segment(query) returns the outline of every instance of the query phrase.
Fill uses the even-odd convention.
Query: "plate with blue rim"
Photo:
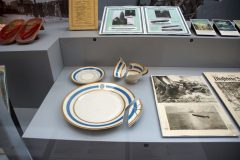
[[[96,67],[92,66],[88,66],[86,67],[82,67],[77,69],[71,73],[71,79],[74,83],[81,84],[85,84],[92,83],[100,81],[104,77],[104,73],[103,69]]]
[[[100,130],[112,128],[121,125],[123,122],[124,113],[127,107],[132,106],[136,108],[139,106],[134,100],[135,99],[134,95],[131,91],[124,87],[114,83],[98,82],[100,83],[93,83],[82,86],[70,92],[65,98],[62,105],[62,110],[65,120],[74,126],[80,128],[90,130]],[[135,113],[129,113],[128,119],[132,119]],[[136,112],[136,109],[131,109],[131,112]]]

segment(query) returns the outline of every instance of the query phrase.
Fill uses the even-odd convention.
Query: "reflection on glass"
[[[53,22],[67,20],[68,14],[68,0],[0,0],[0,15],[3,22],[1,23],[7,23],[12,20],[17,18],[26,19],[37,17],[43,18],[45,22]]]
[[[9,100],[7,90],[6,79],[6,75],[5,68],[4,66],[0,66],[0,97],[2,97],[5,105],[6,106],[8,111],[10,111],[9,107],[9,103],[8,98]]]

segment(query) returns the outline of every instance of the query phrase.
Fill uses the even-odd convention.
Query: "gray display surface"
[[[76,67],[65,67],[56,81],[25,132],[22,138],[31,139],[45,139],[75,141],[93,141],[116,142],[240,142],[240,138],[236,137],[224,138],[174,138],[163,138],[161,134],[155,102],[150,79],[150,75],[201,75],[205,71],[239,71],[239,68],[231,69],[217,68],[219,69],[199,68],[175,68],[153,67],[149,68],[150,72],[144,77],[137,84],[133,85],[126,84],[124,80],[116,82],[112,77],[112,67],[103,67],[106,73],[106,75],[103,81],[108,82],[113,82],[124,86],[130,89],[135,94],[136,98],[140,98],[143,103],[143,113],[141,117],[134,126],[130,128],[125,124],[112,129],[100,131],[89,131],[77,128],[72,126],[66,122],[61,111],[62,103],[65,96],[72,90],[78,87],[71,81],[69,76]]]

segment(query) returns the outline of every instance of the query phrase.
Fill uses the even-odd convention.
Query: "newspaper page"
[[[204,74],[218,95],[237,123],[240,128],[240,72],[205,72]]]
[[[208,87],[205,83],[201,76],[188,76],[168,75],[166,76],[151,76],[156,105],[160,122],[163,137],[173,137],[196,136],[238,136],[238,133],[236,129],[233,125],[221,106],[217,102]]]

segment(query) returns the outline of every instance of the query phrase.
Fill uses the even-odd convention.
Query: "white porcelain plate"
[[[112,128],[119,125],[123,123],[123,118],[126,107],[134,101],[134,95],[127,89],[123,87],[116,84],[110,83],[94,83],[85,85],[76,89],[68,94],[64,100],[62,108],[65,119],[71,124],[77,127],[90,130],[98,130]],[[130,115],[134,116],[136,114],[131,112]],[[137,110],[132,109],[132,112],[135,112]],[[137,103],[133,105],[137,108]],[[128,119],[133,117],[129,116]]]
[[[76,83],[79,84],[86,84],[96,82],[101,80],[104,76],[104,71],[101,69],[97,67],[94,67],[90,66],[88,67],[83,67],[78,69],[73,72],[72,72],[71,76],[71,80]]]

